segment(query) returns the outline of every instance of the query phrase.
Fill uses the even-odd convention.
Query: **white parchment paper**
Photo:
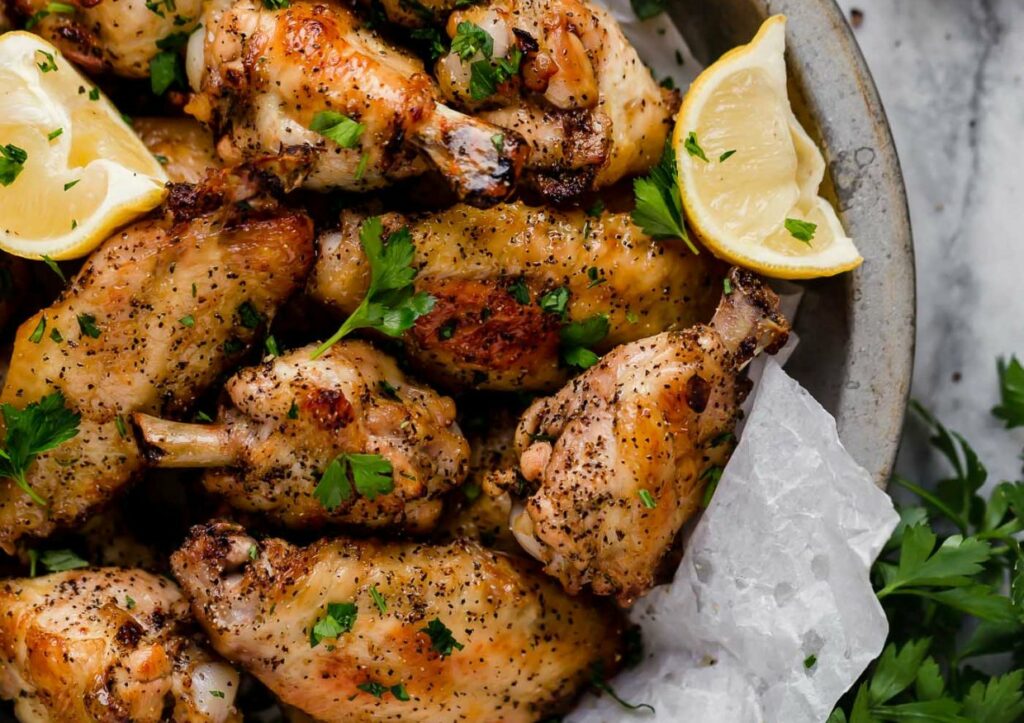
[[[887,495],[875,486],[869,474],[852,460],[838,439],[834,419],[774,361],[767,362],[746,427],[710,505],[693,532],[673,583],[653,590],[629,614],[642,628],[647,649],[644,662],[611,681],[618,694],[627,701],[650,703],[656,712],[625,710],[607,696],[587,696],[568,720],[577,723],[609,723],[631,720],[713,723],[760,721],[790,723],[826,720],[838,699],[882,649],[889,627],[867,577],[870,566],[899,520]]]

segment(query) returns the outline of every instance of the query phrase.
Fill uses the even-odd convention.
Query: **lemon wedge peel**
[[[166,174],[113,105],[56,48],[32,33],[16,31],[0,35],[0,106],[5,109],[0,121],[0,145],[13,144],[29,154],[14,182],[0,188],[0,249],[23,258],[64,260],[86,255],[118,228],[159,205],[165,196]],[[45,73],[39,65],[51,68]]]
[[[777,15],[765,20],[752,42],[728,51],[696,79],[685,96],[673,134],[684,212],[697,238],[718,257],[775,278],[802,279],[830,276],[856,268],[863,260],[829,202],[817,195],[826,167],[820,150],[797,120],[789,102],[785,61],[785,16]],[[797,240],[785,228],[786,218],[817,224],[811,243]],[[708,161],[703,160],[686,151],[685,142],[694,133]]]

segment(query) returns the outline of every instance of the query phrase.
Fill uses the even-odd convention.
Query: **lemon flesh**
[[[157,206],[165,195],[166,176],[160,165],[131,130],[115,107],[50,44],[31,33],[16,31],[0,37],[0,146],[13,145],[28,154],[20,172],[9,185],[0,186],[0,249],[27,258],[68,259],[86,255],[116,228]]]
[[[832,206],[817,194],[826,168],[821,152],[796,119],[788,98],[785,62],[785,17],[776,15],[765,22],[752,42],[729,52],[702,73],[687,92],[674,131],[673,142],[676,153],[684,211],[697,236],[715,255],[769,276],[781,278],[809,278],[833,275],[856,267],[863,261],[852,240],[847,236]],[[788,219],[816,225],[811,240],[802,240],[785,228]]]

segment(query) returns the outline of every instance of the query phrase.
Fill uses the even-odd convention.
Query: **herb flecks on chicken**
[[[20,408],[60,391],[68,408],[81,417],[76,436],[37,456],[25,473],[25,482],[49,505],[40,507],[11,479],[0,480],[0,546],[10,553],[21,536],[45,537],[55,529],[81,522],[139,474],[143,462],[133,436],[124,427],[130,413],[139,411],[170,416],[180,415],[257,340],[260,330],[243,324],[240,311],[248,306],[266,320],[301,283],[313,259],[312,224],[305,214],[280,208],[270,199],[254,194],[250,182],[239,176],[215,173],[203,186],[174,185],[164,212],[119,231],[95,251],[59,299],[23,323],[17,332],[9,371],[0,401]],[[49,334],[34,342],[33,332],[45,316]],[[235,203],[240,194],[250,196],[244,208]]]
[[[155,465],[173,467],[212,467],[203,477],[203,485],[239,509],[263,513],[291,527],[306,528],[332,522],[373,528],[398,527],[416,531],[433,529],[442,510],[442,496],[465,478],[469,448],[456,422],[454,401],[405,377],[392,358],[361,341],[347,340],[336,344],[315,360],[310,358],[312,347],[301,348],[239,372],[227,381],[224,403],[215,424],[185,424],[137,414],[137,422]]]
[[[749,384],[740,374],[747,362],[762,349],[773,353],[787,340],[789,325],[778,311],[778,299],[755,275],[734,269],[729,276],[731,292],[724,295],[712,322],[679,332],[668,332],[620,346],[556,394],[534,402],[521,419],[515,440],[528,496],[524,509],[513,514],[512,529],[524,547],[573,593],[587,587],[626,606],[654,585],[656,569],[687,519],[699,508],[709,470],[724,462],[730,448],[720,440],[733,429]]]
[[[234,706],[240,675],[228,664],[196,644],[187,602],[175,584],[167,579],[139,570],[103,568],[56,573],[41,577],[5,580],[0,592],[0,697],[15,701],[15,712],[19,720],[53,723],[120,720],[147,723],[171,720],[181,723],[240,723],[241,716]]]
[[[237,0],[225,9],[211,6],[204,17],[206,43],[189,48],[189,66],[198,69],[189,80],[196,92],[186,110],[224,134],[217,148],[228,162],[259,159],[296,149],[312,153],[302,178],[287,181],[316,189],[370,190],[436,168],[461,197],[485,205],[501,200],[513,190],[528,149],[519,137],[484,121],[452,110],[438,101],[435,85],[417,58],[387,43],[341,2],[298,0],[281,9],[269,9],[260,0]],[[341,137],[325,130],[324,112],[361,126],[361,132]]]
[[[428,723],[444,720],[500,720],[509,723],[531,723],[562,710],[589,681],[591,665],[599,662],[609,674],[619,666],[618,645],[621,630],[619,616],[585,596],[570,598],[556,583],[533,569],[531,562],[490,552],[468,541],[448,545],[324,539],[302,549],[279,539],[255,540],[236,524],[216,522],[194,528],[182,548],[172,556],[172,566],[214,648],[255,675],[287,704],[296,706],[323,723],[368,723],[385,719]]]
[[[654,241],[633,224],[626,213],[567,211],[530,207],[518,202],[482,209],[462,205],[416,217],[386,214],[380,218],[390,232],[407,226],[415,249],[415,289],[436,299],[431,312],[421,317],[404,336],[407,354],[426,376],[449,387],[507,390],[552,390],[569,378],[570,368],[561,360],[562,330],[568,325],[606,314],[609,332],[594,348],[600,353],[617,345],[709,319],[720,288],[717,263],[706,254],[694,257],[679,240]],[[321,234],[319,257],[308,286],[312,296],[350,315],[365,297],[370,277],[367,259],[358,238],[365,216],[348,210],[342,214],[340,230]]]

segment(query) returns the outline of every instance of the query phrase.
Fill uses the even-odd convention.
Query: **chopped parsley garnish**
[[[162,18],[165,17],[165,12],[174,12],[176,9],[176,5],[175,0],[148,0],[145,3],[145,7],[150,11]]]
[[[1024,426],[1024,367],[1014,355],[1008,363],[1003,359],[999,359],[997,363],[997,370],[999,379],[1001,403],[992,409],[992,415],[1004,422],[1007,429],[1017,427]]]
[[[263,323],[263,316],[249,301],[245,301],[238,307],[237,312],[242,326],[251,330],[256,329]]]
[[[657,501],[647,489],[640,489],[638,495],[644,507],[649,509],[653,509],[657,507]]]
[[[587,272],[590,283],[588,284],[588,288],[592,288],[601,284],[606,283],[607,279],[604,277],[600,276],[600,270],[596,267],[589,267]]]
[[[586,369],[594,365],[599,359],[598,355],[588,348],[603,340],[607,336],[609,329],[609,323],[608,316],[604,314],[597,314],[579,322],[573,322],[562,327],[560,331],[562,358],[568,364],[582,369]]]
[[[626,320],[631,324],[636,324],[639,320],[639,316],[635,312],[628,308],[625,314]]]
[[[374,697],[381,698],[388,689],[382,683],[371,680],[358,684],[357,688],[374,696]]]
[[[75,6],[60,2],[49,2],[45,8],[34,13],[26,22],[25,29],[30,30],[45,18],[51,14],[75,14]]]
[[[38,505],[45,506],[47,502],[33,490],[27,481],[26,474],[28,468],[39,454],[53,449],[76,436],[79,430],[80,416],[66,407],[63,394],[55,392],[27,405],[22,411],[7,403],[0,404],[0,409],[6,428],[6,434],[3,447],[0,451],[0,477],[12,478]]]
[[[204,411],[200,410],[195,414],[195,421],[202,423],[213,423],[213,418],[208,414]]]
[[[51,340],[58,344],[63,342],[63,338],[59,330],[55,327],[51,329],[50,336]]]
[[[594,218],[598,217],[602,214],[605,209],[605,205],[602,199],[597,199],[592,206],[586,209],[585,213],[589,216]]]
[[[313,359],[317,358],[338,341],[356,329],[371,328],[393,337],[399,336],[411,327],[417,319],[431,311],[435,303],[435,298],[424,292],[415,292],[413,284],[417,271],[412,264],[415,251],[409,231],[406,227],[394,232],[384,241],[383,226],[379,217],[373,216],[363,222],[359,234],[361,244],[370,264],[371,278],[367,294],[357,308],[342,325],[337,332],[313,352]]]
[[[0,185],[7,186],[13,183],[24,168],[24,164],[28,157],[26,151],[12,144],[8,144],[0,147]]]
[[[89,91],[88,96],[90,101],[95,101],[99,100],[100,94],[98,87],[94,87]]]
[[[189,314],[180,318],[179,323],[184,326],[192,329],[195,325],[195,320],[193,315]]]
[[[275,357],[280,356],[280,350],[278,344],[274,335],[269,335],[265,340],[264,344],[267,354]]]
[[[299,415],[299,408],[297,402],[293,401],[287,413],[287,417],[293,420],[298,419]]]
[[[223,691],[217,690],[211,690],[210,693],[213,696],[221,699],[225,698],[225,694]]]
[[[806,657],[804,661],[804,666],[806,669],[810,669],[814,667],[817,661],[816,656],[812,654]]]
[[[81,334],[88,336],[94,339],[99,338],[101,334],[101,330],[95,324],[96,318],[94,315],[86,313],[82,313],[77,316],[77,320],[80,328]]]
[[[709,162],[705,153],[699,143],[695,132],[690,132],[687,136],[684,142],[684,147],[689,155],[700,159],[706,163]]]
[[[233,355],[245,350],[245,344],[239,339],[232,337],[223,342],[222,349],[226,354]]]
[[[507,58],[479,60],[472,63],[470,69],[470,97],[476,101],[483,100],[493,95],[497,90],[499,86],[519,73],[522,57],[522,53],[518,47],[513,47]]]
[[[530,292],[524,280],[520,278],[508,286],[508,291],[513,298],[521,305],[525,305],[530,303]]]
[[[39,555],[38,551],[34,549],[29,549],[27,552],[29,560],[29,576],[33,578],[37,575],[37,566]]]
[[[479,498],[482,494],[482,490],[479,484],[473,482],[469,482],[462,485],[461,490],[467,501],[472,502]]]
[[[722,153],[719,157],[719,162],[723,162],[734,155],[736,152],[736,150],[729,150]]]
[[[376,585],[373,585],[370,589],[370,594],[374,602],[381,614],[387,613],[387,604],[385,598],[377,589]]]
[[[328,603],[326,612],[312,627],[310,633],[310,646],[316,648],[322,640],[328,638],[333,639],[352,630],[357,616],[358,609],[355,603]]]
[[[57,65],[53,54],[43,50],[37,49],[35,54],[43,56],[42,62],[38,62],[37,65],[41,72],[45,73],[58,70]]]
[[[732,294],[733,290],[731,280],[727,277],[723,277],[723,292],[726,296]]]
[[[368,166],[369,154],[364,151],[361,155],[354,176],[355,180],[358,181],[362,179]]]
[[[39,558],[42,565],[52,572],[59,572],[87,567],[89,563],[67,548],[58,550],[49,550],[42,552]]]
[[[69,190],[79,183],[81,179],[75,179],[64,184],[63,189],[65,192]]]
[[[386,380],[379,380],[378,386],[380,393],[384,396],[394,400],[399,399],[396,387],[391,384]]]
[[[351,149],[358,145],[361,136],[365,129],[364,125],[343,114],[328,110],[319,112],[315,114],[309,128],[339,145],[343,148]]]
[[[632,222],[653,238],[677,238],[683,240],[695,255],[699,252],[688,236],[684,223],[680,190],[678,182],[675,154],[670,145],[666,144],[662,158],[647,177],[634,180],[635,207],[631,215]]]
[[[432,649],[442,657],[450,656],[454,650],[462,650],[464,645],[455,640],[451,630],[443,623],[436,616],[433,620],[429,621],[426,627],[420,629],[419,631],[427,634],[430,639]]]
[[[568,287],[560,286],[546,293],[539,298],[538,303],[542,310],[548,313],[561,315],[565,313],[570,294]]]
[[[674,79],[670,76],[666,76],[659,82],[659,86],[666,89],[671,90],[676,90],[676,85]]]
[[[154,157],[161,165],[165,166],[169,164],[169,159],[167,156],[160,154],[154,154]]]
[[[590,682],[593,687],[607,694],[623,707],[632,710],[647,709],[654,713],[656,712],[653,706],[645,703],[635,704],[630,703],[624,700],[619,696],[605,679],[604,668],[603,663],[598,662],[591,665],[590,670]]]
[[[493,50],[493,38],[489,33],[472,22],[463,21],[458,24],[456,33],[451,42],[451,52],[457,55],[464,61],[468,60],[475,55],[479,54],[488,59],[492,58]]]
[[[398,700],[403,702],[411,699],[405,688],[404,683],[400,683],[393,686],[389,689],[394,697]]]
[[[457,327],[457,320],[449,320],[440,326],[437,333],[439,340],[447,340],[453,337]]]
[[[248,550],[248,558],[252,561],[257,560],[259,555],[259,550],[256,544],[251,544]]]
[[[115,418],[115,426],[117,430],[119,435],[122,439],[126,438],[128,433],[125,421],[121,415],[117,415]]]
[[[783,224],[792,237],[809,245],[811,241],[814,237],[817,225],[813,223],[797,219],[787,218]]]
[[[316,498],[326,510],[333,511],[344,501],[351,499],[354,491],[370,500],[374,500],[377,496],[390,493],[394,486],[392,465],[388,460],[377,454],[342,453],[329,463],[313,493]]]
[[[266,9],[272,10],[285,9],[290,6],[290,0],[263,0],[263,4]]]
[[[666,7],[666,0],[630,0],[631,7],[639,20],[647,20],[656,16],[665,11]]]
[[[63,128],[56,128],[56,129],[47,134],[47,140],[51,141],[59,137],[63,134]]]
[[[35,328],[28,338],[31,343],[38,344],[41,342],[46,328],[46,320],[45,316],[41,316],[40,319]]]
[[[491,136],[491,142],[494,147],[499,154],[503,151],[505,137],[503,133],[496,133]]]
[[[157,47],[160,51],[150,60],[150,70],[151,90],[156,95],[161,95],[175,83],[180,87],[187,87],[187,80],[180,52],[187,44],[189,35],[184,32],[175,32],[156,42]]]
[[[125,601],[125,605],[128,610],[134,609],[136,605],[136,601],[130,596],[126,595]]]
[[[705,470],[700,477],[701,480],[707,480],[706,486],[701,501],[701,507],[706,508],[709,506],[723,473],[723,468],[720,466],[712,466]]]
[[[426,47],[431,60],[435,60],[444,55],[447,51],[443,37],[436,28],[428,27],[414,29],[411,33],[411,38],[424,44]]]

